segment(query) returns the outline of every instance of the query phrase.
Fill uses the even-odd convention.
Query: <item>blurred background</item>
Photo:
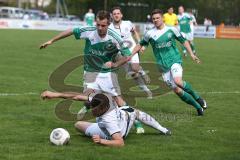
[[[57,18],[55,17],[65,18],[73,20],[78,19],[83,20],[85,14],[89,8],[92,8],[94,13],[101,9],[110,10],[112,7],[117,5],[122,7],[124,13],[125,19],[129,19],[135,22],[146,22],[146,16],[155,8],[160,8],[166,12],[169,6],[173,6],[176,12],[179,5],[184,5],[188,12],[191,10],[194,14],[199,24],[203,24],[206,17],[212,20],[212,23],[216,25],[223,23],[226,25],[239,26],[240,20],[240,0],[193,0],[195,1],[189,0],[131,0],[133,1],[125,0],[0,0],[0,7],[3,6],[16,7],[24,10],[16,11],[21,15],[16,15],[15,18],[23,18],[24,13],[36,14],[30,18],[37,18],[39,19],[38,15],[41,15],[40,19]],[[2,14],[1,14],[1,17],[7,16]],[[14,17],[9,15],[8,17]],[[48,15],[47,17],[46,12]],[[45,13],[45,15],[42,14]]]

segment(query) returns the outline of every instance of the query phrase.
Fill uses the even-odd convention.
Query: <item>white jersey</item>
[[[115,26],[114,23],[111,23],[109,27],[110,28],[119,34],[124,41],[128,41],[132,43],[131,47],[130,48],[131,52],[134,47],[135,47],[136,43],[132,36],[132,32],[135,28],[135,27],[131,21],[121,21],[120,25],[119,26]]]
[[[99,127],[105,134],[108,138],[109,139],[111,139],[111,136],[115,133],[120,133],[122,137],[126,137],[133,123],[131,120],[130,115],[127,111],[123,111],[123,110],[117,107],[116,108],[109,111],[100,117],[97,118],[97,122]]]
[[[136,113],[135,113],[134,109],[133,109],[129,107],[118,107],[115,101],[110,94],[104,94],[108,97],[110,106],[109,110],[101,116],[96,118],[96,122],[98,126],[108,139],[111,139],[111,137],[114,133],[118,133],[118,132],[123,136],[121,137],[126,137],[130,130],[136,117]],[[96,94],[92,94],[91,97],[92,97]],[[127,110],[129,111],[124,111]]]

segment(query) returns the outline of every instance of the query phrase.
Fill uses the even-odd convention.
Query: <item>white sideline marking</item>
[[[17,96],[32,95],[40,95],[40,93],[32,92],[27,92],[25,93],[0,93],[0,97],[9,96]],[[222,91],[214,91],[208,92],[204,91],[206,92],[199,92],[197,93],[204,94],[240,94],[240,91],[230,91],[226,92]],[[175,94],[173,92],[169,92],[164,94],[163,95]]]

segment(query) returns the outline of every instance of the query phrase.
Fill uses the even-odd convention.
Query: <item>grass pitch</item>
[[[55,106],[60,100],[48,101],[43,101],[38,97],[42,90],[47,89],[51,89],[48,84],[48,79],[51,73],[60,65],[66,61],[81,54],[83,49],[84,41],[77,41],[72,37],[58,42],[45,50],[40,51],[38,48],[39,45],[58,33],[50,31],[0,30],[0,101],[0,159],[13,160],[37,160],[44,159],[65,160],[86,159],[90,160],[97,159],[113,159],[117,160],[130,159],[165,159],[174,160],[199,159],[222,160],[231,159],[240,159],[240,131],[239,127],[240,115],[240,40],[196,39],[195,42],[197,50],[202,61],[201,65],[194,64],[189,57],[184,58],[184,79],[190,82],[195,89],[208,101],[209,109],[206,110],[204,117],[197,117],[194,109],[179,100],[179,98],[173,94],[167,94],[157,97],[153,100],[138,99],[137,104],[140,108],[156,117],[162,125],[172,130],[173,134],[171,137],[161,136],[153,129],[145,127],[146,133],[143,135],[136,135],[134,130],[130,133],[125,142],[125,147],[120,149],[105,147],[93,144],[92,140],[75,131],[73,126],[74,122],[60,120],[55,114]],[[59,127],[65,128],[71,133],[71,138],[70,145],[60,147],[54,146],[49,143],[49,135],[52,129]],[[70,74],[65,82],[78,86],[82,85],[82,68],[79,68]],[[142,60],[149,61],[154,61],[150,48],[142,55]],[[82,103],[74,103],[70,110],[75,113],[82,107]]]

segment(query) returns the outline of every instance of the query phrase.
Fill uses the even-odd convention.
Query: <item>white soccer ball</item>
[[[70,139],[70,135],[68,131],[65,129],[61,128],[57,128],[53,130],[50,135],[50,142],[56,145],[64,145],[68,143]]]

